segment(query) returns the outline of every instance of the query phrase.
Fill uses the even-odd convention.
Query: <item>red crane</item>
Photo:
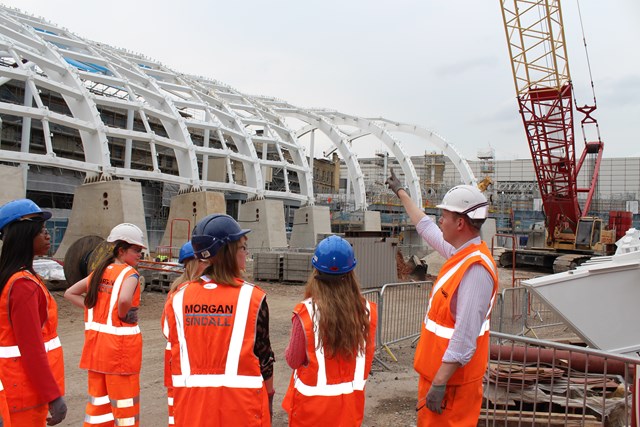
[[[574,105],[573,87],[570,75],[560,0],[501,0],[502,12],[519,107],[526,133],[546,216],[547,245],[569,249],[561,244],[573,241],[574,249],[580,220],[589,210],[596,186],[604,146],[598,132],[597,141],[587,142],[585,136],[585,146],[580,158],[576,163],[573,109]],[[595,159],[589,187],[579,188],[576,181],[588,154]],[[597,121],[590,115],[596,108],[594,95],[594,105],[575,108],[585,115],[581,122],[583,132],[585,125],[594,125],[597,131]],[[582,191],[587,194],[583,207],[579,205],[578,196]]]

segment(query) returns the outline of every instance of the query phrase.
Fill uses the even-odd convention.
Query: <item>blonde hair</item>
[[[191,258],[184,261],[184,269],[182,274],[177,278],[173,282],[170,287],[169,292],[170,294],[174,292],[181,284],[188,282],[194,281],[200,276],[199,272],[201,261],[196,258]]]
[[[315,304],[319,319],[319,342],[318,346],[323,348],[325,353],[329,357],[339,356],[349,359],[356,357],[358,353],[364,352],[370,333],[369,311],[366,306],[366,302],[360,292],[360,287],[354,271],[341,275],[334,276],[321,273],[314,269],[307,282],[305,290],[305,298],[311,298]]]
[[[214,281],[219,284],[223,284],[233,286],[240,286],[236,279],[242,278],[243,274],[237,261],[237,250],[246,243],[247,238],[243,236],[237,241],[230,242],[219,249],[215,256],[208,259],[210,263],[203,272],[203,275],[207,275]]]

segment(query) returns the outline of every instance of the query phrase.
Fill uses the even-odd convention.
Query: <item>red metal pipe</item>
[[[564,350],[557,350],[534,347],[529,347],[493,344],[490,346],[490,358],[493,360],[500,360],[502,361],[511,360],[523,363],[546,363],[550,364],[558,360],[564,360],[570,363],[571,368],[579,371],[595,373],[603,373],[624,376],[633,372],[625,371],[625,363],[621,361]]]

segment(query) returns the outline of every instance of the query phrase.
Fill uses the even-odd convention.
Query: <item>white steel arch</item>
[[[410,157],[404,150],[398,141],[382,127],[375,122],[368,119],[354,116],[339,112],[322,110],[315,112],[327,118],[334,124],[338,126],[343,125],[353,126],[361,130],[360,134],[351,136],[351,140],[370,134],[375,136],[387,146],[397,160],[405,176],[409,178],[406,183],[411,197],[418,206],[422,206],[422,195],[420,185],[420,181]]]
[[[240,192],[256,198],[274,197],[312,203],[314,198],[311,173],[302,147],[276,114],[257,104],[252,98],[211,80],[177,73],[143,56],[82,39],[47,22],[12,9],[0,7],[0,85],[5,91],[19,93],[16,99],[0,98],[0,112],[4,124],[24,129],[19,147],[4,141],[0,148],[0,160],[11,163],[35,164],[86,172],[86,180],[120,178],[135,178],[179,184],[182,192],[206,189]],[[80,149],[65,151],[52,142],[52,134],[62,134],[82,145]],[[222,179],[210,181],[208,163],[219,158],[226,169]],[[264,182],[267,171],[283,178]],[[44,147],[39,147],[36,138],[41,133]],[[33,128],[32,119],[38,120]]]
[[[452,162],[459,173],[464,183],[468,185],[477,185],[477,180],[469,165],[456,147],[446,141],[443,137],[428,129],[415,125],[392,121],[384,118],[374,118],[368,119],[374,122],[379,126],[389,131],[412,134],[421,138],[434,145],[442,151]]]
[[[354,185],[355,205],[356,210],[366,210],[367,207],[364,177],[356,156],[347,142],[349,138],[326,118],[314,111],[302,109],[292,105],[284,101],[271,98],[261,97],[260,101],[282,116],[296,118],[310,125],[305,128],[305,132],[317,129],[324,133],[336,147],[346,165],[349,176]],[[297,136],[302,136],[299,132]]]

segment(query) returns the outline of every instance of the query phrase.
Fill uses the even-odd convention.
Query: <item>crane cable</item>
[[[587,123],[595,125],[596,132],[599,143],[601,140],[599,125],[596,119],[590,116],[590,114],[597,109],[597,103],[595,91],[595,88],[588,50],[579,0],[576,0],[576,2],[581,30],[586,59],[593,99],[593,106],[590,106],[578,107],[576,97],[574,93],[574,103],[577,110],[585,114],[585,118],[581,122],[581,128],[585,144],[587,140],[584,124]]]

